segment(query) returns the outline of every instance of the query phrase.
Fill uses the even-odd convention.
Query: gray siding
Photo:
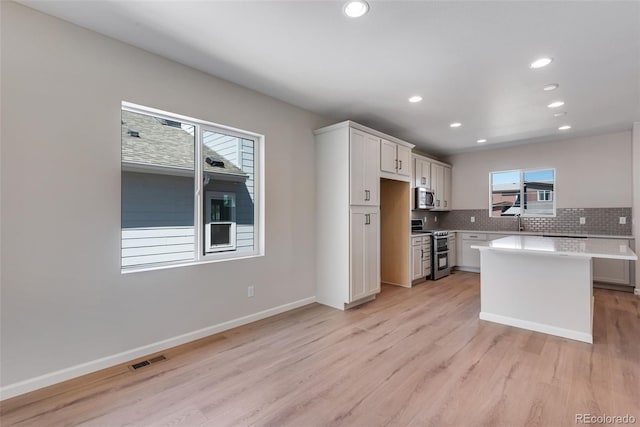
[[[194,232],[194,209],[193,211],[194,178],[135,172],[122,172],[122,267],[129,267],[164,262],[190,260],[194,258],[195,245]],[[236,196],[236,251],[247,252],[254,250],[254,219],[253,186],[249,189],[244,182],[222,181],[211,180],[204,191],[234,192]]]
[[[194,178],[134,172],[122,172],[122,229],[141,227],[162,227],[189,226],[194,227]]]

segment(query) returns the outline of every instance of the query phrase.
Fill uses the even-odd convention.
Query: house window
[[[555,169],[537,169],[533,170],[518,170],[490,172],[490,205],[489,214],[493,217],[500,217],[521,215],[526,216],[555,216]]]
[[[552,194],[550,190],[538,190],[537,193],[537,201],[551,201],[551,194]]]
[[[236,250],[236,215],[235,194],[231,193],[211,192],[207,192],[206,195],[205,207],[206,211],[205,218],[205,252],[209,253],[212,252]]]
[[[263,255],[263,203],[260,184],[262,176],[260,157],[264,137],[253,133],[232,129],[204,121],[122,102],[122,177],[121,182],[122,198],[121,271],[131,271]]]

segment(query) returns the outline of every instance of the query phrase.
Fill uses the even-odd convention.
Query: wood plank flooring
[[[125,364],[5,401],[0,404],[0,425],[5,426],[368,426],[574,426],[576,414],[609,415],[634,415],[640,425],[640,299],[635,295],[595,289],[594,345],[479,321],[479,274],[459,272],[436,282],[427,282],[410,289],[386,286],[376,301],[345,312],[314,304],[163,352],[169,359],[132,372]]]

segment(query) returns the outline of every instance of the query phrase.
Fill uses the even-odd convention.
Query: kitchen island
[[[637,260],[636,254],[627,246],[597,239],[526,236],[510,236],[470,246],[480,251],[481,289],[481,306],[480,319],[586,342],[593,343],[592,327],[593,313],[592,258]]]

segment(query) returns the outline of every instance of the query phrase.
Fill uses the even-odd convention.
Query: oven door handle
[[[445,250],[447,251],[435,251],[436,256],[437,255],[444,254],[448,254],[449,252],[449,250]]]

